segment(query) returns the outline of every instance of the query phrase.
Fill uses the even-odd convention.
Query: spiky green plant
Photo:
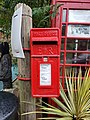
[[[52,120],[50,119],[57,120],[90,120],[90,78],[89,73],[90,69],[87,71],[86,71],[85,75],[82,81],[82,78],[81,69],[78,75],[78,76],[77,78],[74,71],[72,72],[71,70],[70,74],[66,74],[66,87],[67,91],[66,93],[61,84],[60,85],[60,97],[62,98],[63,102],[61,101],[57,98],[51,98],[57,105],[58,107],[53,106],[46,103],[45,102],[45,106],[40,106],[41,112],[39,111],[36,112],[37,113],[50,114],[56,116],[56,117],[39,118],[39,119],[43,119],[48,120],[48,119]],[[25,113],[27,114],[36,113],[34,112],[29,112],[31,113]],[[24,113],[23,115],[25,115]]]

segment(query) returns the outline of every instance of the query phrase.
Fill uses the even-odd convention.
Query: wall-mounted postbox
[[[31,39],[30,37],[31,54],[31,73],[32,91],[32,95],[35,97],[58,97],[60,93],[58,92],[60,91],[59,84],[59,77],[60,69],[59,71],[60,61],[60,30],[57,28],[34,28],[30,30]]]

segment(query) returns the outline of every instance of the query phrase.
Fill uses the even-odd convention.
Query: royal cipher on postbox
[[[32,93],[33,97],[58,97],[60,93],[59,77],[60,71],[59,66],[60,68],[60,40],[60,30],[57,28],[32,28],[30,31],[30,39],[31,55],[30,53],[31,59],[31,75]]]

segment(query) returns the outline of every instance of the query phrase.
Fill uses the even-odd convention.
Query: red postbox
[[[31,75],[32,89],[32,93],[33,97],[58,97],[60,93],[59,92],[60,88],[59,87],[59,76],[60,56],[60,32],[58,28],[34,28],[30,30],[31,39],[30,37],[31,54]]]

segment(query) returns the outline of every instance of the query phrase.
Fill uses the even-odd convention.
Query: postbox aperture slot
[[[32,41],[33,45],[55,45],[59,42],[55,41],[33,41],[33,43]]]

